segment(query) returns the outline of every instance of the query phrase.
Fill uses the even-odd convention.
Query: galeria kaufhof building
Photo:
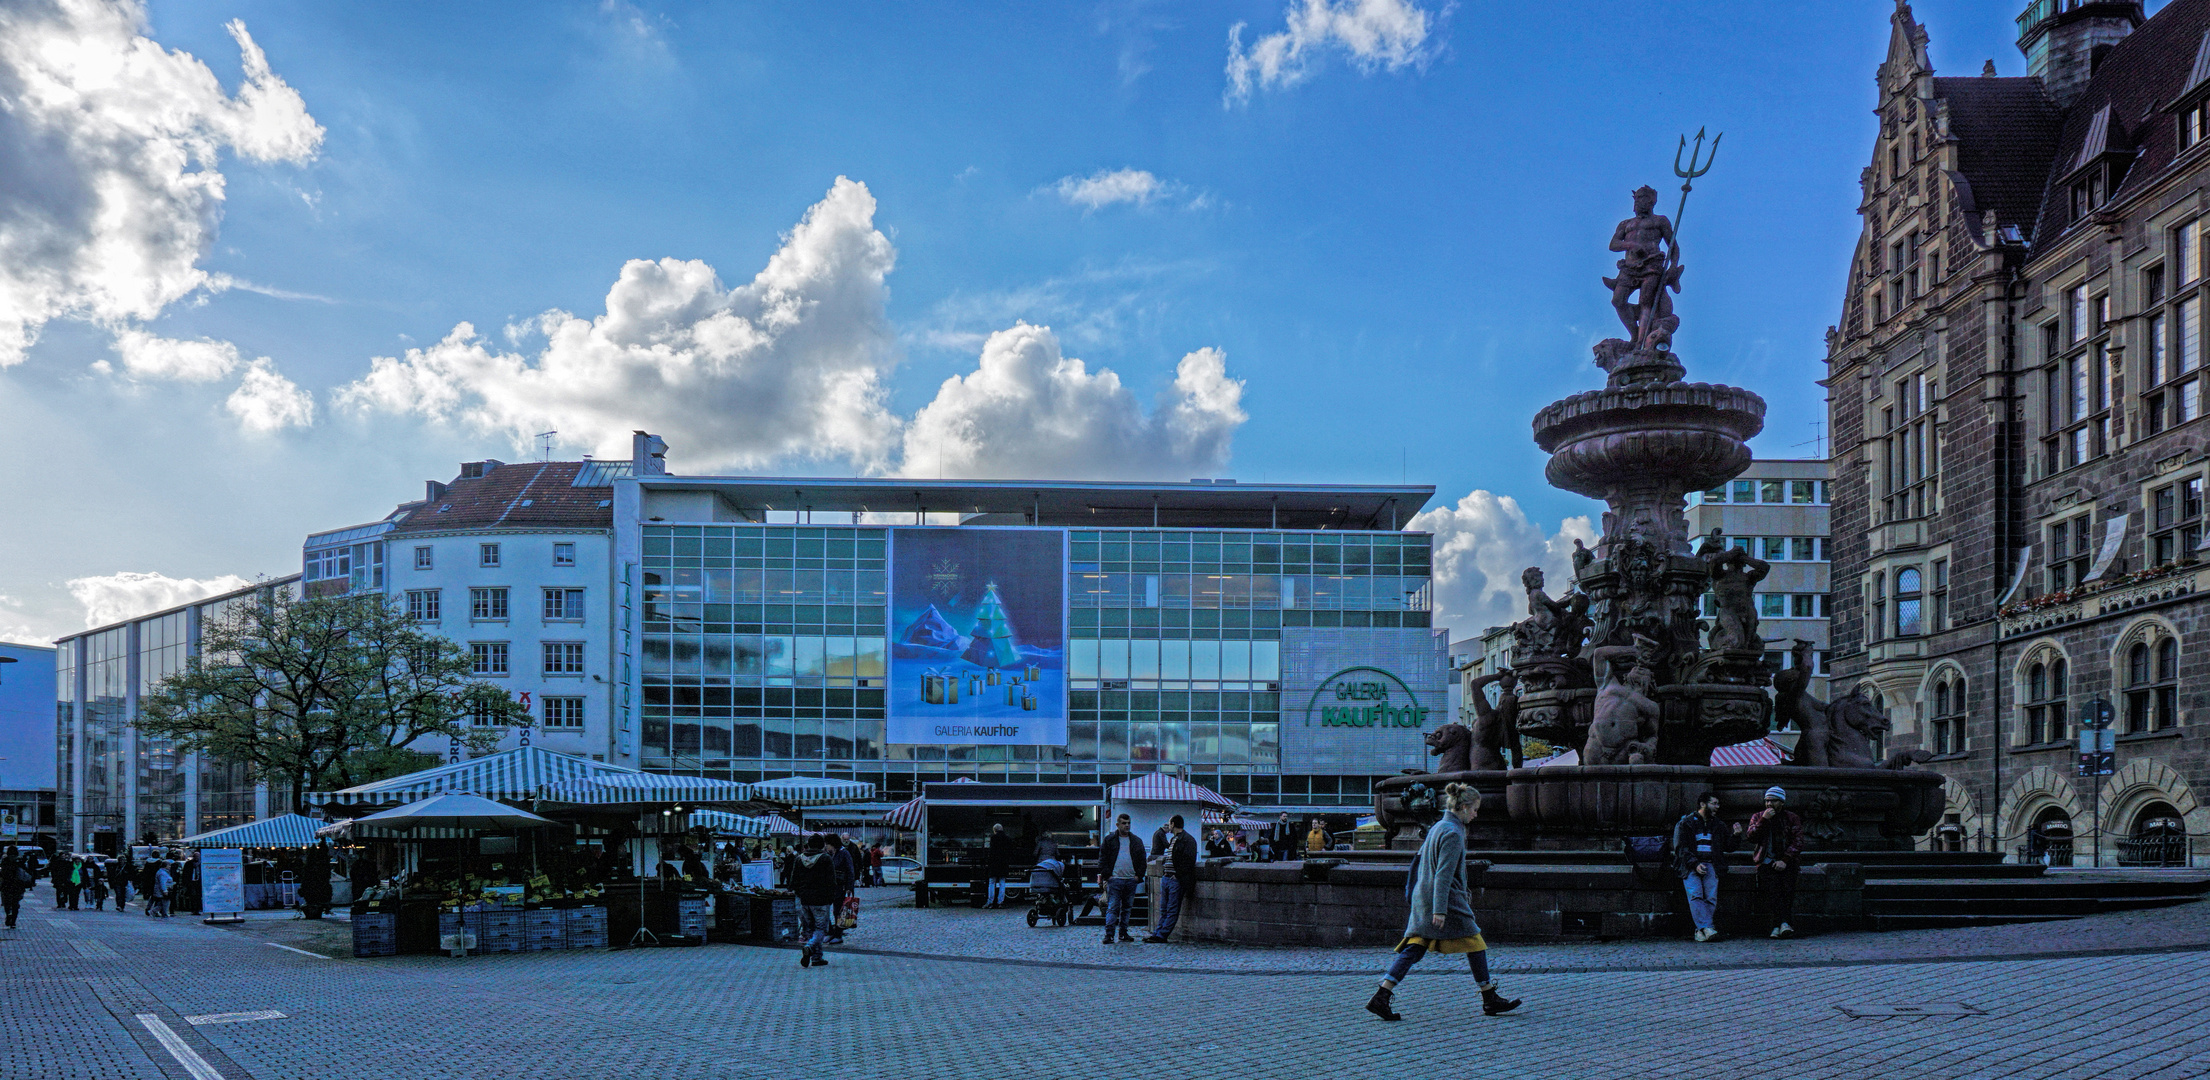
[[[1425,760],[1421,735],[1448,720],[1446,637],[1429,626],[1431,536],[1401,530],[1434,494],[1431,487],[992,482],[668,477],[648,466],[615,486],[616,659],[620,684],[615,751],[649,769],[748,780],[800,772],[867,780],[896,800],[933,781],[1110,783],[1168,766],[1241,802],[1290,807],[1364,806],[1373,781]]]

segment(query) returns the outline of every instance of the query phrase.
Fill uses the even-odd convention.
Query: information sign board
[[[228,848],[213,848],[200,851],[201,871],[202,909],[209,918],[221,916],[241,917],[245,908],[243,854],[242,849]]]

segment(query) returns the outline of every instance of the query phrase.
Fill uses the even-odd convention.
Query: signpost
[[[2087,702],[2079,734],[2077,777],[2094,777],[2094,803],[2091,832],[2095,867],[2100,867],[2099,807],[2102,778],[2114,773],[2114,734],[2112,730],[2113,709],[2108,699],[2098,696]]]

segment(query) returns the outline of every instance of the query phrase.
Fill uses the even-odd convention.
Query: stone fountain
[[[1606,502],[1602,535],[1593,551],[1576,542],[1573,583],[1563,597],[1550,597],[1541,569],[1524,574],[1528,617],[1514,625],[1510,668],[1492,705],[1478,687],[1471,696],[1481,730],[1465,760],[1447,759],[1437,771],[1390,778],[1377,786],[1377,811],[1388,831],[1434,819],[1424,795],[1453,780],[1481,788],[1486,806],[1473,841],[1501,847],[1616,848],[1621,836],[1663,833],[1705,790],[1717,790],[1732,817],[1754,812],[1766,787],[1777,784],[1802,792],[1796,804],[1820,846],[1835,850],[1902,847],[1937,822],[1942,803],[1939,775],[1905,768],[1912,760],[1874,761],[1870,738],[1886,724],[1871,702],[1854,693],[1829,705],[1807,695],[1805,666],[1776,672],[1759,631],[1754,587],[1770,570],[1741,540],[1686,534],[1685,495],[1721,486],[1750,465],[1748,441],[1762,430],[1765,402],[1747,389],[1690,381],[1670,343],[1680,321],[1671,308],[1683,271],[1673,223],[1654,212],[1656,193],[1647,186],[1634,193],[1635,216],[1618,223],[1610,247],[1621,254],[1618,277],[1604,279],[1627,336],[1603,341],[1593,350],[1606,385],[1553,402],[1533,417],[1533,440],[1550,455],[1545,476],[1554,486]],[[1793,766],[1712,768],[1713,748],[1752,740],[1789,723],[1802,731]],[[1579,766],[1503,767],[1523,735],[1579,752]]]

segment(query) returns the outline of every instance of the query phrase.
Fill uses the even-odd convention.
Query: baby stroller
[[[1073,918],[1073,905],[1077,898],[1074,890],[1066,884],[1065,866],[1058,859],[1046,859],[1030,870],[1029,893],[1032,904],[1026,915],[1027,925],[1032,928],[1046,921],[1056,926],[1068,926]]]

